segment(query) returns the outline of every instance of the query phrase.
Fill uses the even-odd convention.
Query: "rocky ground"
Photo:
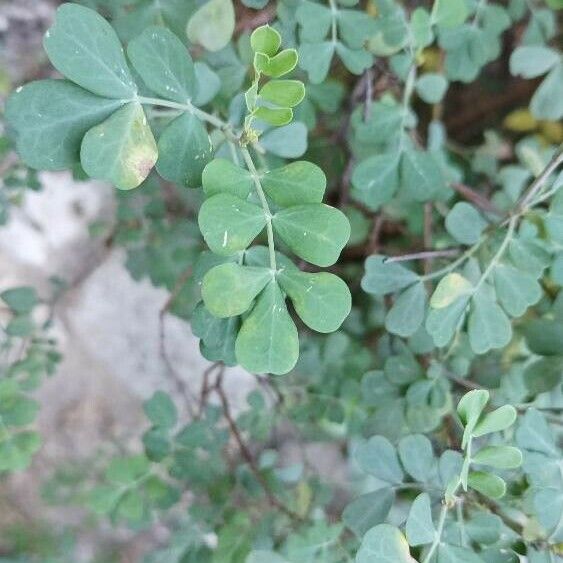
[[[203,373],[209,364],[200,355],[197,341],[187,324],[174,317],[165,316],[165,341],[168,362],[161,353],[159,315],[168,295],[147,281],[139,283],[132,280],[125,268],[123,251],[116,249],[108,250],[100,239],[90,238],[88,226],[101,220],[111,223],[115,207],[112,187],[96,182],[75,183],[69,173],[43,173],[39,176],[44,189],[27,194],[22,208],[14,210],[9,224],[0,230],[0,290],[18,285],[33,285],[43,297],[49,295],[52,276],[64,279],[70,287],[55,309],[53,332],[64,358],[56,374],[43,384],[37,395],[42,407],[38,423],[44,444],[31,469],[0,482],[0,554],[2,550],[2,529],[14,523],[29,525],[37,520],[55,528],[75,524],[82,515],[73,510],[48,507],[41,499],[40,487],[55,469],[69,462],[73,464],[87,462],[116,442],[132,452],[138,449],[144,422],[140,403],[159,388],[174,393],[176,389],[169,376],[170,364],[192,389],[199,389]],[[42,0],[0,1],[0,64],[14,85],[46,74],[40,39],[52,17],[54,5]],[[122,561],[139,561],[140,553],[154,538],[133,538],[119,530],[104,531],[107,541],[121,543]],[[225,382],[234,406],[241,405],[254,380],[239,370],[228,370]],[[90,561],[95,544],[101,542],[99,532],[93,535],[84,532],[79,538],[79,560]]]

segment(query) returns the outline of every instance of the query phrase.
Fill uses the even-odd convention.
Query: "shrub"
[[[394,0],[267,1],[145,2],[116,3],[91,0],[88,5],[62,4],[44,40],[45,52],[62,78],[36,81],[17,89],[7,102],[6,113],[22,161],[32,169],[61,170],[110,182],[120,191],[114,242],[127,248],[127,266],[134,278],[146,277],[171,291],[166,310],[190,322],[203,356],[212,362],[196,401],[158,392],[144,405],[149,427],[143,435],[144,452],[113,458],[82,501],[95,513],[138,528],[157,520],[173,532],[168,546],[147,556],[147,561],[276,563],[335,562],[549,562],[563,555],[563,488],[560,447],[563,313],[563,185],[562,164],[563,61],[555,45],[559,2],[444,0],[405,3]],[[37,408],[25,384],[35,371],[52,371],[58,355],[35,335],[30,313],[39,300],[30,287],[1,294],[10,312],[7,346],[31,337],[26,358],[9,368],[0,382],[0,471],[27,467],[40,439],[30,429]],[[289,425],[302,448],[320,439],[344,454],[351,478],[343,495],[305,463],[289,466],[275,440],[275,429]],[[258,387],[248,397],[248,408],[235,416],[223,386],[223,367],[235,364],[257,375]],[[182,421],[176,403],[185,399],[192,416]],[[161,184],[170,188],[173,197],[164,199]],[[179,502],[190,491],[188,511]]]

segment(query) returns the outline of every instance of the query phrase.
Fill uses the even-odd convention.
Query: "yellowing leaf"
[[[460,274],[454,272],[447,275],[440,281],[433,294],[430,301],[431,308],[438,309],[447,307],[460,297],[470,294],[472,292],[473,288],[472,284]]]
[[[144,181],[156,163],[158,155],[157,146],[141,105],[135,102],[128,104],[116,112],[101,124],[94,127],[88,131],[83,140],[81,151],[81,162],[84,169],[89,176],[113,183],[118,189],[127,190],[137,187]]]

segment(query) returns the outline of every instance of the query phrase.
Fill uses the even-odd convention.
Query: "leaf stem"
[[[513,236],[517,221],[518,217],[516,215],[510,219],[508,229],[506,234],[501,245],[474,288],[474,293],[476,293],[481,286],[486,280],[494,268],[502,257],[508,245],[511,241]]]
[[[338,13],[338,8],[336,4],[335,0],[329,0],[329,3],[332,15],[331,30],[331,37],[332,43],[336,44],[338,40],[337,25],[336,17]]]
[[[438,526],[434,540],[426,556],[422,561],[422,563],[429,563],[437,548],[440,542],[443,531],[446,518],[449,507],[445,502],[443,502],[439,518]]]
[[[563,162],[563,148],[560,148],[545,168],[535,180],[517,205],[517,212],[521,214],[528,210],[530,207],[539,203],[545,199],[548,192],[534,202],[534,197],[538,194],[544,185],[547,179]]]
[[[266,221],[267,234],[270,260],[270,266],[273,271],[277,271],[272,221],[272,215],[261,184],[260,178],[248,149],[244,146],[241,146],[241,151],[247,167],[253,178],[256,190],[262,205]]]
[[[207,122],[223,132],[225,136],[229,141],[238,142],[238,137],[232,132],[232,128],[230,124],[214,115],[213,115],[198,108],[189,102],[185,104],[159,98],[143,97],[138,97],[137,101],[142,104],[147,105],[152,105],[170,108],[190,113],[202,120]]]

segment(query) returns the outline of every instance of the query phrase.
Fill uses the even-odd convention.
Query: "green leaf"
[[[347,218],[340,210],[321,203],[315,203],[295,206],[284,209],[276,213],[273,218],[273,227],[280,237],[296,255],[316,265],[324,267],[332,265],[336,262],[350,235],[350,225]]]
[[[199,119],[190,113],[184,113],[172,121],[163,131],[158,141],[158,149],[159,157],[156,164],[156,168],[159,174],[165,179],[181,186],[196,188],[202,184],[202,173],[205,167],[213,158],[213,146],[205,127]]]
[[[432,43],[434,39],[434,35],[432,29],[432,23],[429,12],[425,8],[419,7],[412,12],[410,23],[415,46],[420,48],[426,47]]]
[[[455,204],[448,214],[445,223],[446,229],[452,237],[462,244],[471,245],[479,241],[483,231],[487,227],[488,223],[477,210],[475,207],[465,202],[460,202]]]
[[[423,282],[417,282],[406,289],[396,298],[394,303],[385,318],[385,327],[391,333],[396,334],[405,338],[413,335],[419,329],[423,322],[426,309],[426,290]]]
[[[458,403],[457,411],[465,428],[462,441],[462,446],[464,449],[477,424],[483,410],[489,399],[489,392],[486,390],[472,390],[465,394]]]
[[[441,279],[432,295],[430,302],[430,306],[434,309],[442,309],[448,307],[461,298],[465,298],[471,295],[473,291],[473,287],[471,283],[459,273],[453,272]]]
[[[326,187],[326,178],[322,170],[316,165],[307,161],[297,161],[267,172],[261,179],[264,190],[277,206],[289,207],[305,203],[322,203]]]
[[[296,49],[286,49],[271,57],[262,53],[256,53],[254,59],[254,65],[256,70],[267,76],[274,78],[278,78],[292,71],[297,64],[298,56]]]
[[[246,199],[250,192],[253,184],[253,180],[249,171],[240,167],[225,159],[217,158],[207,164],[203,171],[202,180],[203,189],[207,197],[221,193],[227,193],[242,199]]]
[[[540,45],[529,45],[516,48],[512,53],[510,57],[510,71],[512,75],[517,76],[519,75],[525,78],[534,78],[544,74],[560,62],[561,56],[556,50]]]
[[[360,548],[356,557],[355,563],[415,563],[415,561],[410,555],[408,544],[401,532],[395,527],[388,524],[380,524],[367,532],[362,540]]]
[[[416,498],[411,506],[406,523],[406,535],[409,545],[414,546],[429,544],[433,542],[437,533],[432,519],[430,497],[427,493],[420,493]]]
[[[517,448],[509,446],[489,446],[481,449],[473,456],[472,461],[478,463],[501,469],[513,469],[519,467],[522,462],[522,452]]]
[[[469,300],[470,295],[463,295],[445,307],[441,308],[432,308],[428,313],[425,325],[427,332],[432,336],[434,343],[437,347],[442,347],[448,344],[458,329],[462,324]]]
[[[550,426],[544,416],[537,410],[529,407],[520,422],[516,434],[517,443],[522,448],[544,454],[549,457],[560,459],[560,453]]]
[[[529,392],[534,395],[550,391],[561,384],[563,376],[563,358],[559,356],[538,359],[526,367],[523,376],[525,385]],[[561,347],[558,351],[561,352]]]
[[[469,537],[475,542],[482,545],[488,545],[496,543],[500,538],[503,531],[503,523],[500,517],[496,515],[483,512],[478,512],[465,523],[465,527]]]
[[[209,0],[192,15],[187,26],[187,35],[190,42],[199,44],[209,51],[218,51],[227,46],[231,39],[235,28],[235,13],[232,0]]]
[[[77,84],[98,95],[116,99],[131,100],[136,96],[137,89],[128,67],[122,47],[116,34],[110,24],[93,10],[71,3],[65,3],[58,8],[54,25],[47,32],[44,39],[44,47],[54,67],[65,76]]]
[[[301,33],[301,39],[305,42],[317,43],[325,38],[331,26],[333,19],[333,14],[328,6],[323,5],[306,0],[304,0],[299,6],[295,14],[297,22],[302,26]]]
[[[298,358],[299,348],[297,329],[287,310],[282,293],[276,282],[272,281],[265,288],[258,299],[255,306],[243,323],[236,340],[235,350],[237,359],[241,366],[253,373],[270,373],[274,375],[282,375],[292,370]]]
[[[435,461],[431,442],[427,437],[421,434],[414,434],[403,437],[400,441],[398,445],[399,454],[402,465],[409,475],[419,482],[426,482],[431,478],[435,465]]]
[[[84,137],[81,149],[81,164],[88,175],[94,178],[108,181],[114,184],[118,189],[127,190],[137,187],[145,180],[156,163],[158,155],[157,146],[141,106],[137,102],[128,104],[116,112],[105,121],[89,130]]]
[[[305,88],[303,83],[298,80],[271,80],[263,86],[259,93],[260,98],[272,103],[276,104],[285,108],[291,108],[297,106],[303,99],[305,95]]]
[[[537,119],[550,120],[560,120],[563,116],[563,63],[560,63],[552,69],[533,95],[530,105],[530,108],[533,114]]]
[[[161,391],[158,391],[153,394],[152,398],[143,404],[143,410],[153,425],[167,429],[173,428],[176,424],[178,419],[178,414],[175,406],[169,395]]]
[[[104,485],[93,488],[90,492],[89,497],[87,500],[87,507],[96,514],[103,515],[108,514],[113,511],[122,495],[123,494],[121,490],[112,486],[102,486]]]
[[[296,158],[302,156],[307,149],[307,129],[303,123],[293,122],[294,123],[267,131],[260,139],[260,144],[268,152],[283,158]]]
[[[21,314],[24,313],[30,313],[39,302],[35,288],[31,287],[18,287],[3,291],[0,295],[0,297],[4,302],[13,312]]]
[[[551,261],[550,256],[544,248],[532,241],[524,240],[517,238],[513,238],[509,245],[509,254],[512,261],[517,268],[521,270],[526,271],[537,277],[540,277]]]
[[[355,449],[354,456],[357,462],[363,471],[391,485],[397,485],[402,483],[404,478],[403,470],[401,469],[395,448],[384,436],[374,436],[361,444]]]
[[[198,61],[194,65],[196,84],[196,92],[192,102],[197,106],[201,106],[205,105],[215,98],[221,87],[221,80],[216,72],[212,71],[208,65]]]
[[[483,287],[472,296],[472,306],[468,322],[468,331],[471,347],[476,354],[483,354],[492,349],[502,348],[510,342],[512,335],[512,329],[511,324],[507,316],[498,304],[489,293],[487,287]]]
[[[370,157],[360,163],[355,169],[352,176],[353,194],[355,198],[368,206],[371,210],[375,211],[383,205],[391,200],[397,191],[399,186],[399,160],[398,155],[394,154],[381,154]]]
[[[336,43],[336,51],[346,68],[353,74],[360,75],[373,64],[373,56],[364,49],[351,49],[341,43]]]
[[[435,73],[425,73],[416,80],[416,90],[420,98],[424,101],[430,104],[436,104],[441,101],[445,94],[449,85],[447,80],[443,75]]]
[[[30,465],[33,456],[39,448],[41,444],[41,438],[38,432],[26,431],[7,436],[0,440],[0,471],[19,471],[25,469]]]
[[[128,57],[146,85],[154,92],[166,99],[185,104],[193,97],[196,89],[195,70],[190,54],[177,36],[166,28],[161,26],[152,26],[144,30],[142,34],[130,42],[127,49]]]
[[[433,22],[444,28],[454,28],[462,24],[467,17],[468,13],[467,6],[464,0],[435,0],[432,12],[432,18]]]
[[[414,272],[397,263],[391,262],[385,262],[385,257],[380,255],[372,255],[366,259],[365,266],[365,273],[361,282],[362,289],[368,293],[380,296],[395,292],[416,283],[421,278]]]
[[[117,457],[111,460],[105,472],[106,479],[112,483],[123,485],[132,485],[141,477],[147,474],[151,468],[148,459],[143,455],[133,455],[129,456]]]
[[[263,53],[271,57],[277,53],[281,45],[281,35],[273,28],[267,25],[263,25],[255,29],[251,35],[250,40],[251,47],[253,51]]]
[[[225,263],[213,268],[205,275],[202,285],[202,296],[208,310],[214,315],[220,318],[224,318],[239,315],[247,311],[256,297],[272,278],[272,271],[266,268],[243,266],[233,263]]]
[[[561,351],[560,344],[563,340],[563,322],[555,320],[545,319],[535,319],[530,321],[523,327],[528,348],[535,354],[543,356],[559,356]]]
[[[478,472],[470,472],[468,478],[468,485],[484,495],[496,499],[501,498],[506,493],[506,484],[504,480],[498,476],[492,473]]]
[[[337,330],[349,314],[351,307],[351,294],[346,284],[336,275],[324,272],[318,273],[310,273],[288,270],[282,270],[278,277],[279,282],[282,288],[289,296],[297,313],[306,325],[315,330],[322,333],[329,333]]]
[[[203,356],[210,361],[221,361],[227,365],[235,365],[237,362],[235,356],[235,340],[238,333],[239,325],[239,318],[235,317],[224,319],[220,319],[212,315],[201,302],[195,309],[192,315],[191,321],[191,325],[194,335],[200,338],[200,350]]]
[[[286,125],[292,121],[293,117],[293,111],[289,108],[271,108],[263,106],[258,108],[252,113],[255,117],[273,126],[279,126]]]
[[[510,405],[504,405],[489,413],[483,416],[472,432],[473,437],[479,437],[489,433],[501,431],[509,427],[515,422],[517,413],[514,407]]]
[[[395,497],[394,491],[391,488],[385,487],[376,491],[360,496],[347,505],[342,514],[342,519],[345,525],[349,528],[360,538],[372,527],[383,522],[386,518],[393,504]]]
[[[354,49],[358,49],[362,48],[366,40],[377,31],[377,26],[375,20],[365,12],[358,10],[340,9],[336,15],[338,27],[339,35],[348,46]]]
[[[101,98],[65,80],[43,80],[34,82],[16,90],[8,99],[6,107],[6,118],[17,134],[17,143],[18,153],[28,166],[43,170],[60,170],[69,168],[79,162],[80,147],[83,137],[90,128],[104,120],[122,105],[121,100]]]
[[[440,168],[432,155],[427,152],[412,150],[406,150],[401,157],[400,171],[401,177],[401,188],[404,194],[418,202],[430,201],[438,192],[444,188],[444,179]]]
[[[541,299],[543,292],[541,287],[533,275],[508,265],[502,264],[498,264],[493,271],[493,276],[497,297],[504,310],[513,317],[518,317],[523,315],[530,306],[535,304]]]
[[[206,242],[212,251],[218,254],[227,256],[247,248],[250,243],[256,238],[266,225],[266,220],[262,208],[229,194],[222,193],[213,196],[205,201],[201,207],[198,218],[200,229]]]
[[[299,50],[299,59],[300,67],[308,73],[309,79],[313,84],[318,84],[324,81],[328,73],[334,53],[335,45],[332,41],[317,43],[301,43]]]

